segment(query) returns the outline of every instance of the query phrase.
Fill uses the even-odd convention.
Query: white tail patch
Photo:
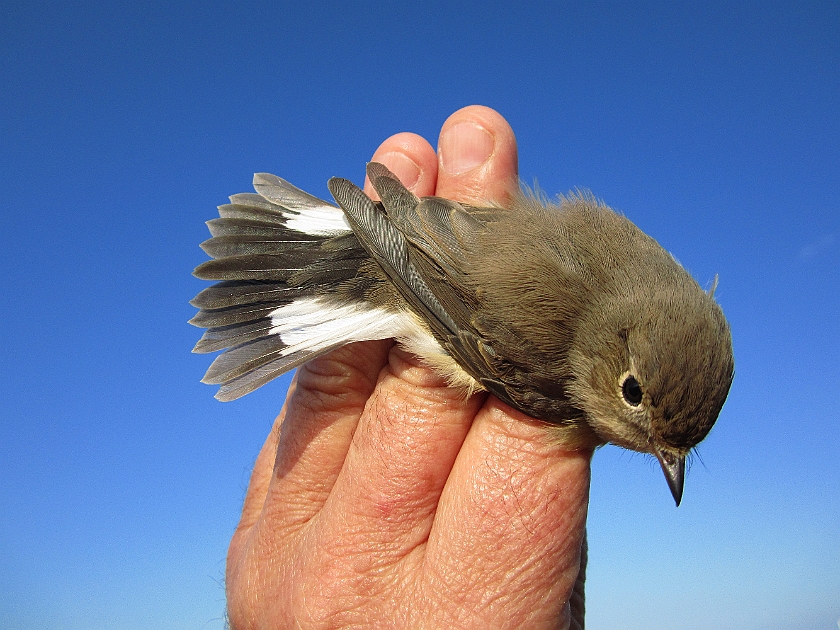
[[[344,214],[340,209],[326,205],[320,208],[309,208],[298,210],[299,214],[288,213],[286,223],[288,228],[314,236],[334,236],[349,232],[351,228]]]
[[[283,355],[304,350],[312,352],[341,343],[397,337],[408,322],[408,316],[361,304],[337,305],[318,296],[300,299],[280,307],[271,313],[272,327],[270,333],[279,335],[284,344],[290,346],[284,350]]]
[[[421,358],[425,364],[446,378],[450,385],[464,389],[467,396],[484,388],[460,367],[455,361],[441,346],[418,317],[409,312],[396,313],[363,304],[337,305],[323,298],[306,297],[280,307],[271,313],[272,327],[270,333],[279,335],[283,343],[287,345],[281,354],[286,355],[302,351],[316,353],[320,350],[349,342],[394,338],[409,351]]]

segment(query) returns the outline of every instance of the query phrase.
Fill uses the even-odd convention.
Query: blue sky
[[[322,197],[331,175],[362,181],[365,162],[382,139],[397,131],[415,131],[433,141],[448,114],[473,102],[494,107],[510,120],[519,139],[521,176],[552,194],[586,186],[659,240],[704,284],[721,275],[717,296],[732,325],[737,368],[729,400],[688,475],[683,504],[676,510],[655,461],[609,446],[595,453],[591,496],[588,629],[626,628],[809,630],[836,628],[840,614],[840,411],[840,3],[782,3],[503,3],[323,3],[55,3],[5,2],[0,10],[0,238],[3,399],[0,438],[0,628],[222,629],[224,559],[254,458],[283,399],[288,377],[233,403],[221,404],[199,380],[211,359],[189,353],[200,332],[186,323],[195,311],[187,302],[204,285],[189,274],[205,257],[198,246],[216,209],[230,194],[249,190],[252,172],[269,170]]]

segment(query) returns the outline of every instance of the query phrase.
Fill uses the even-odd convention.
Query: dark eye
[[[636,379],[631,375],[625,379],[622,385],[622,393],[624,398],[627,403],[633,406],[638,406],[641,402],[643,397],[643,393],[640,385]]]

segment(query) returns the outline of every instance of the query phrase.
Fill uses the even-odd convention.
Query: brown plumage
[[[208,371],[207,382],[222,383],[221,398],[236,398],[314,356],[353,340],[395,337],[458,387],[488,390],[516,408],[553,425],[558,440],[571,447],[589,447],[608,442],[658,457],[677,503],[681,498],[685,455],[705,437],[719,414],[733,378],[733,360],[729,328],[718,305],[664,249],[630,222],[586,194],[573,194],[549,205],[531,194],[520,194],[506,207],[474,207],[435,197],[418,199],[383,166],[372,162],[367,172],[382,201],[376,204],[348,180],[331,179],[328,186],[344,213],[270,175],[254,178],[260,195],[237,195],[210,227],[215,236],[203,246],[215,258],[196,269],[198,277],[224,280],[196,297],[196,324],[210,327],[196,351],[230,348]],[[307,221],[309,216],[329,219],[324,230]]]

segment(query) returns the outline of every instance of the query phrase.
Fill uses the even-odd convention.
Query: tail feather
[[[285,227],[287,218],[280,207],[265,202],[265,205],[260,205],[248,203],[234,203],[218,206],[219,215],[221,219],[232,219],[249,220],[269,225],[275,224]],[[232,202],[236,196],[231,197]]]
[[[341,210],[336,206],[312,195],[293,185],[287,181],[275,175],[268,173],[256,173],[253,178],[253,186],[260,197],[272,203],[288,209],[301,212],[310,209],[322,209],[329,208],[341,215]]]
[[[194,353],[207,353],[235,347],[251,341],[270,336],[273,324],[270,318],[263,318],[255,321],[211,328],[205,331],[202,337],[193,349]]]
[[[242,281],[224,281],[206,288],[199,293],[190,303],[197,308],[206,309],[216,309],[239,305],[251,304],[262,301],[275,302],[279,305],[289,301],[295,296],[301,294],[301,289],[297,287],[292,287],[285,283],[277,282]]]
[[[251,392],[286,372],[301,365],[316,355],[308,355],[298,354],[289,356],[264,365],[240,377],[228,381],[221,385],[215,397],[222,402],[232,401]],[[337,343],[323,351],[323,354],[343,344]]]
[[[234,256],[206,261],[195,269],[194,275],[202,279],[213,280],[287,280],[291,274],[302,269],[298,252],[288,251],[272,255],[262,254]]]
[[[202,381],[208,384],[221,384],[246,374],[256,369],[283,357],[283,352],[287,347],[278,336],[272,335],[243,344],[229,350],[217,357],[208,369]]]
[[[201,248],[209,255],[215,259],[246,255],[274,254],[280,249],[287,247],[293,248],[296,255],[305,255],[308,250],[316,249],[321,242],[317,240],[309,241],[294,240],[247,234],[229,234],[222,236],[215,236],[201,243]],[[320,252],[314,252],[309,259],[316,260]]]
[[[368,258],[349,226],[340,208],[310,195],[275,176],[257,173],[253,182],[259,194],[247,193],[232,195],[230,204],[219,206],[219,218],[207,222],[212,237],[201,245],[212,258],[198,266],[193,274],[202,279],[220,281],[202,291],[190,302],[200,309],[190,323],[207,329],[192,351],[202,353],[224,350],[210,366],[202,382],[221,385],[216,397],[227,402],[246,394],[279,375],[319,355],[351,341],[393,336],[384,324],[392,315],[363,303],[347,310],[346,298],[360,299],[377,280],[359,273],[361,266]],[[332,296],[338,290],[345,298]]]
[[[260,302],[258,303],[210,310],[202,309],[188,322],[193,325],[208,328],[214,328],[233,325],[269,317],[272,312],[278,308],[278,304],[270,302],[266,303]]]
[[[309,194],[278,177],[267,173],[259,173],[254,176],[253,183],[256,191],[266,200],[275,205],[285,209],[285,213],[289,217],[288,226],[311,235],[332,236],[348,232],[351,229],[341,209],[334,205]]]
[[[282,224],[253,219],[239,218],[217,218],[206,222],[212,236],[241,235],[276,237],[282,237],[291,241],[307,240],[312,241],[322,241],[323,237],[315,237],[288,228]]]
[[[231,204],[262,209],[275,213],[283,214],[286,208],[273,203],[259,194],[253,193],[239,193],[229,197]]]

